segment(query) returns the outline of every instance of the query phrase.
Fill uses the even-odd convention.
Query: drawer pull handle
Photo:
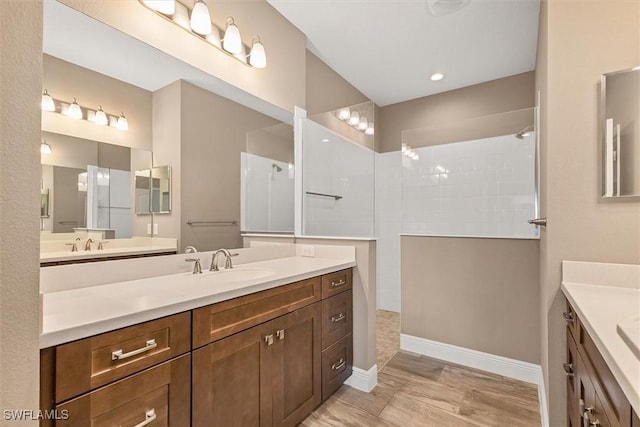
[[[270,335],[266,335],[264,338],[265,343],[269,346],[273,344],[274,342],[274,338],[273,334],[268,334]]]
[[[331,317],[331,322],[336,323],[337,323],[346,319],[346,315],[344,313],[340,313],[340,314]]]
[[[573,367],[572,363],[563,363],[563,366],[565,374],[568,377],[574,377],[575,375],[575,373],[573,371]]]
[[[155,409],[151,409],[145,412],[145,420],[140,423],[137,424],[133,427],[143,427],[153,422],[157,417],[155,411]]]
[[[571,312],[563,312],[563,316],[564,320],[570,323],[575,321],[575,318],[573,313]]]
[[[345,366],[346,362],[343,358],[341,358],[331,366],[332,371],[333,370],[339,370]]]
[[[112,361],[126,359],[143,353],[151,350],[157,347],[157,344],[154,338],[146,341],[145,347],[126,353],[123,353],[122,349],[117,350],[112,352]]]
[[[283,340],[285,337],[285,330],[283,329],[276,331],[276,336],[279,340]]]
[[[600,421],[598,419],[594,419],[593,414],[593,410],[592,406],[587,408],[586,407],[583,415],[583,426],[586,427],[597,427],[601,425]]]
[[[336,288],[334,287],[339,287],[346,284],[346,280],[345,279],[341,279],[337,281],[331,281],[331,287]]]

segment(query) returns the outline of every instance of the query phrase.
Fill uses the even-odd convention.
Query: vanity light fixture
[[[48,94],[47,89],[45,89],[42,96],[41,104],[41,108],[43,111],[47,111],[52,112],[56,110],[55,104],[53,98]]]
[[[95,113],[94,120],[93,118],[94,123],[95,123],[102,126],[106,125],[109,123],[109,119],[108,119],[106,114],[102,108],[101,104],[98,109]]]
[[[121,130],[128,130],[128,122],[123,112],[121,114],[117,120],[117,125],[116,127]]]
[[[41,143],[40,150],[41,154],[50,154],[52,151],[52,149],[50,145],[44,140]]]
[[[159,16],[178,26],[196,37],[237,60],[243,64],[255,68],[265,68],[267,62],[265,48],[258,35],[253,37],[249,46],[245,45],[242,41],[239,28],[235,23],[233,17],[227,17],[225,32],[211,22],[210,10],[204,0],[196,0],[191,9],[183,1],[169,0],[139,0],[139,3]]]
[[[175,0],[143,0],[143,3],[149,7],[157,11],[166,15],[173,15],[175,12]]]
[[[235,25],[233,17],[228,17],[222,45],[225,50],[233,54],[241,53],[243,49],[239,28]]]
[[[405,143],[402,143],[401,150],[402,154],[410,159],[415,160],[419,160],[419,155],[416,150],[409,145]]]
[[[193,31],[201,35],[206,36],[212,32],[212,27],[210,13],[207,4],[202,0],[196,0],[190,17],[190,26]]]
[[[351,113],[349,108],[344,108],[340,110],[338,114],[338,118],[344,121],[348,120],[350,117]]]
[[[83,118],[83,114],[81,109],[78,103],[77,102],[75,96],[72,103],[68,106],[66,113],[67,116],[73,119],[81,119]]]
[[[437,72],[437,73],[432,74],[430,78],[433,81],[438,81],[443,79],[444,77],[445,76],[441,73]]]
[[[331,112],[335,117],[348,124],[366,135],[371,136],[375,134],[373,122],[369,122],[366,116],[362,115],[356,110],[349,107],[344,107],[337,110]]]

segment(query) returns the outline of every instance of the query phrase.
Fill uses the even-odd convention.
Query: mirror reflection
[[[606,198],[619,197],[640,196],[640,68],[637,68],[604,74],[601,81],[601,126],[603,139],[602,146],[602,196]]]

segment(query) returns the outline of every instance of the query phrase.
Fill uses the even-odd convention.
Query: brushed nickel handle
[[[565,375],[568,377],[574,377],[575,375],[575,373],[573,371],[573,367],[572,363],[563,363],[563,367],[565,372]]]
[[[346,280],[345,279],[341,279],[338,281],[331,281],[330,285],[335,288],[346,284]]]
[[[104,250],[104,249],[103,245],[106,244],[111,243],[108,241],[99,241],[98,244],[98,250]]]
[[[336,316],[332,316],[330,320],[334,323],[337,323],[345,319],[346,319],[346,315],[343,313],[341,313]]]
[[[157,344],[154,338],[150,340],[147,340],[145,346],[141,348],[124,354],[122,349],[117,350],[112,352],[112,360],[121,360],[125,359],[144,353],[153,349],[157,347]]]
[[[583,426],[586,427],[596,427],[601,425],[599,419],[595,418],[593,415],[593,407],[586,407],[585,410],[583,417]]]
[[[570,322],[574,322],[575,320],[574,314],[571,312],[563,312],[563,317],[565,321]]]
[[[65,245],[70,246],[72,246],[71,252],[76,252],[78,251],[77,246],[77,244],[75,243],[65,243]]]
[[[153,408],[145,412],[145,420],[140,423],[137,424],[133,427],[143,427],[153,422],[157,417],[156,413],[155,412],[155,408]]]
[[[346,362],[343,358],[341,358],[331,366],[332,371],[333,370],[338,370],[345,366]]]
[[[273,345],[274,341],[274,337],[273,334],[269,334],[264,337],[264,340],[265,342],[268,346]]]
[[[547,218],[534,218],[536,219],[532,219],[528,220],[528,223],[531,224],[543,227],[546,227],[547,222]]]
[[[283,340],[285,337],[285,330],[283,329],[276,331],[276,336],[279,340]]]

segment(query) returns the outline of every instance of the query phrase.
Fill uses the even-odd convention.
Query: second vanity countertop
[[[636,413],[640,413],[640,360],[617,332],[617,324],[635,320],[640,314],[640,288],[632,286],[609,286],[601,284],[581,283],[570,277],[563,277],[561,289],[577,313],[585,328],[593,340],[611,371]],[[566,260],[562,269],[567,269]],[[574,268],[579,262],[568,268]]]
[[[293,256],[237,265],[233,270],[247,273],[248,280],[235,281],[223,268],[218,272],[203,270],[203,274],[181,273],[48,293],[43,294],[43,326],[40,338],[40,348],[45,348],[162,317],[279,286],[355,266],[354,260],[314,257]],[[225,274],[232,279],[224,279]]]

